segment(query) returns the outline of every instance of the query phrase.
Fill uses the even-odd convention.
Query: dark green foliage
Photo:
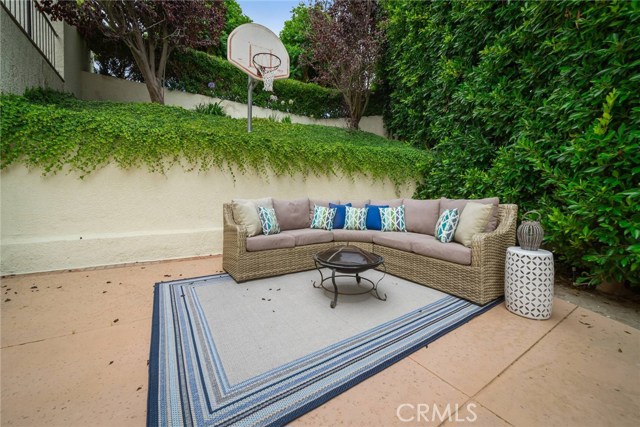
[[[12,95],[0,95],[1,169],[21,161],[29,167],[39,167],[47,174],[69,169],[78,172],[83,176],[112,162],[123,168],[147,167],[150,171],[162,173],[174,165],[181,165],[186,169],[207,170],[211,169],[236,170],[264,175],[269,171],[282,175],[296,174],[326,176],[341,172],[353,177],[360,174],[376,179],[390,179],[397,184],[415,181],[420,175],[415,165],[424,161],[428,154],[401,142],[393,141],[364,132],[350,132],[342,129],[319,126],[278,123],[263,119],[254,120],[252,133],[246,132],[246,121],[188,111],[182,108],[148,104],[79,101],[62,94],[31,92],[29,98]]]
[[[590,270],[590,277],[583,277],[582,281],[597,285],[598,278],[608,278],[637,285],[640,285],[640,179],[640,131],[637,127],[631,131],[623,122],[617,129],[611,129],[616,99],[616,91],[612,91],[603,107],[603,113],[588,131],[550,157],[533,157],[537,170],[541,170],[547,183],[556,187],[550,201],[546,204],[549,214],[544,225],[555,232],[547,239],[571,265]],[[632,114],[636,115],[636,123],[640,111],[637,107]],[[530,152],[540,154],[532,146]]]
[[[309,9],[313,6],[302,3],[291,10],[291,19],[284,21],[284,26],[279,36],[289,55],[291,67],[290,72],[290,77],[294,79],[306,82],[318,75],[309,64],[304,64],[301,57],[309,48],[309,32],[310,28]]]
[[[225,23],[222,31],[220,35],[220,39],[219,44],[208,49],[208,52],[225,58],[227,54],[227,43],[229,35],[235,28],[243,24],[249,23],[253,22],[248,16],[244,15],[241,7],[236,0],[224,0],[225,10],[226,8],[225,19]]]
[[[520,204],[521,212],[534,208],[544,213],[545,241],[559,259],[580,270],[591,284],[614,279],[635,285],[639,284],[638,207],[639,168],[637,150],[640,121],[640,9],[639,2],[532,1],[528,2],[399,2],[390,0],[383,3],[389,19],[385,72],[390,98],[384,114],[391,133],[420,147],[433,147],[433,158],[424,167],[424,183],[417,192],[423,197],[476,197],[497,195],[505,202]],[[618,98],[603,115],[602,102],[615,90]],[[592,124],[599,118],[607,121],[606,131],[600,136]]]
[[[172,89],[201,94],[242,103],[247,103],[247,75],[224,59],[193,50],[182,52],[175,52],[167,68],[167,86]],[[258,84],[254,90],[253,99],[254,105],[316,118],[328,118],[345,117],[346,113],[341,95],[338,91],[326,88],[313,83],[305,83],[291,79],[275,80],[273,93],[262,91],[262,84]],[[381,102],[372,100],[371,107],[367,111],[367,115],[381,114]],[[278,101],[271,101],[270,96],[276,94]],[[210,88],[209,83],[215,83],[215,88]]]

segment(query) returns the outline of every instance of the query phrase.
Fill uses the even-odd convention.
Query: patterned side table
[[[550,318],[552,310],[554,291],[554,262],[552,253],[545,250],[530,251],[517,247],[508,247],[507,252],[505,270],[505,302],[508,310],[524,317],[541,320]]]

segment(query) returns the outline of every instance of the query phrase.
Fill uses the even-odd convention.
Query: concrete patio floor
[[[640,331],[565,301],[555,298],[553,318],[546,321],[529,320],[510,313],[500,305],[293,422],[293,426],[426,426],[437,425],[510,426],[636,426],[640,420]],[[154,283],[186,277],[202,276],[222,271],[220,256],[197,259],[133,265],[89,270],[36,274],[3,278],[1,311],[1,426],[142,426],[146,423],[147,376]],[[451,419],[442,421],[439,415],[447,410],[447,404],[453,411]]]

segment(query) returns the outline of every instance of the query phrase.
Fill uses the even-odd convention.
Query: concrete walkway
[[[356,425],[361,426],[609,426],[636,426],[640,419],[640,331],[556,298],[553,317],[546,321],[533,321],[509,313],[502,305],[498,306],[295,421],[294,426]],[[146,421],[147,371],[151,326],[153,288],[154,282],[213,274],[221,271],[221,257],[207,258],[90,270],[28,275],[4,278],[1,284],[1,400],[0,423],[4,426],[144,426]]]

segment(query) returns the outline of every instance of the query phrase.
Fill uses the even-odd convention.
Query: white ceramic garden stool
[[[521,316],[533,319],[543,320],[551,317],[554,292],[554,262],[552,253],[545,250],[530,251],[517,247],[508,247],[507,252],[505,270],[505,302],[508,310]]]

